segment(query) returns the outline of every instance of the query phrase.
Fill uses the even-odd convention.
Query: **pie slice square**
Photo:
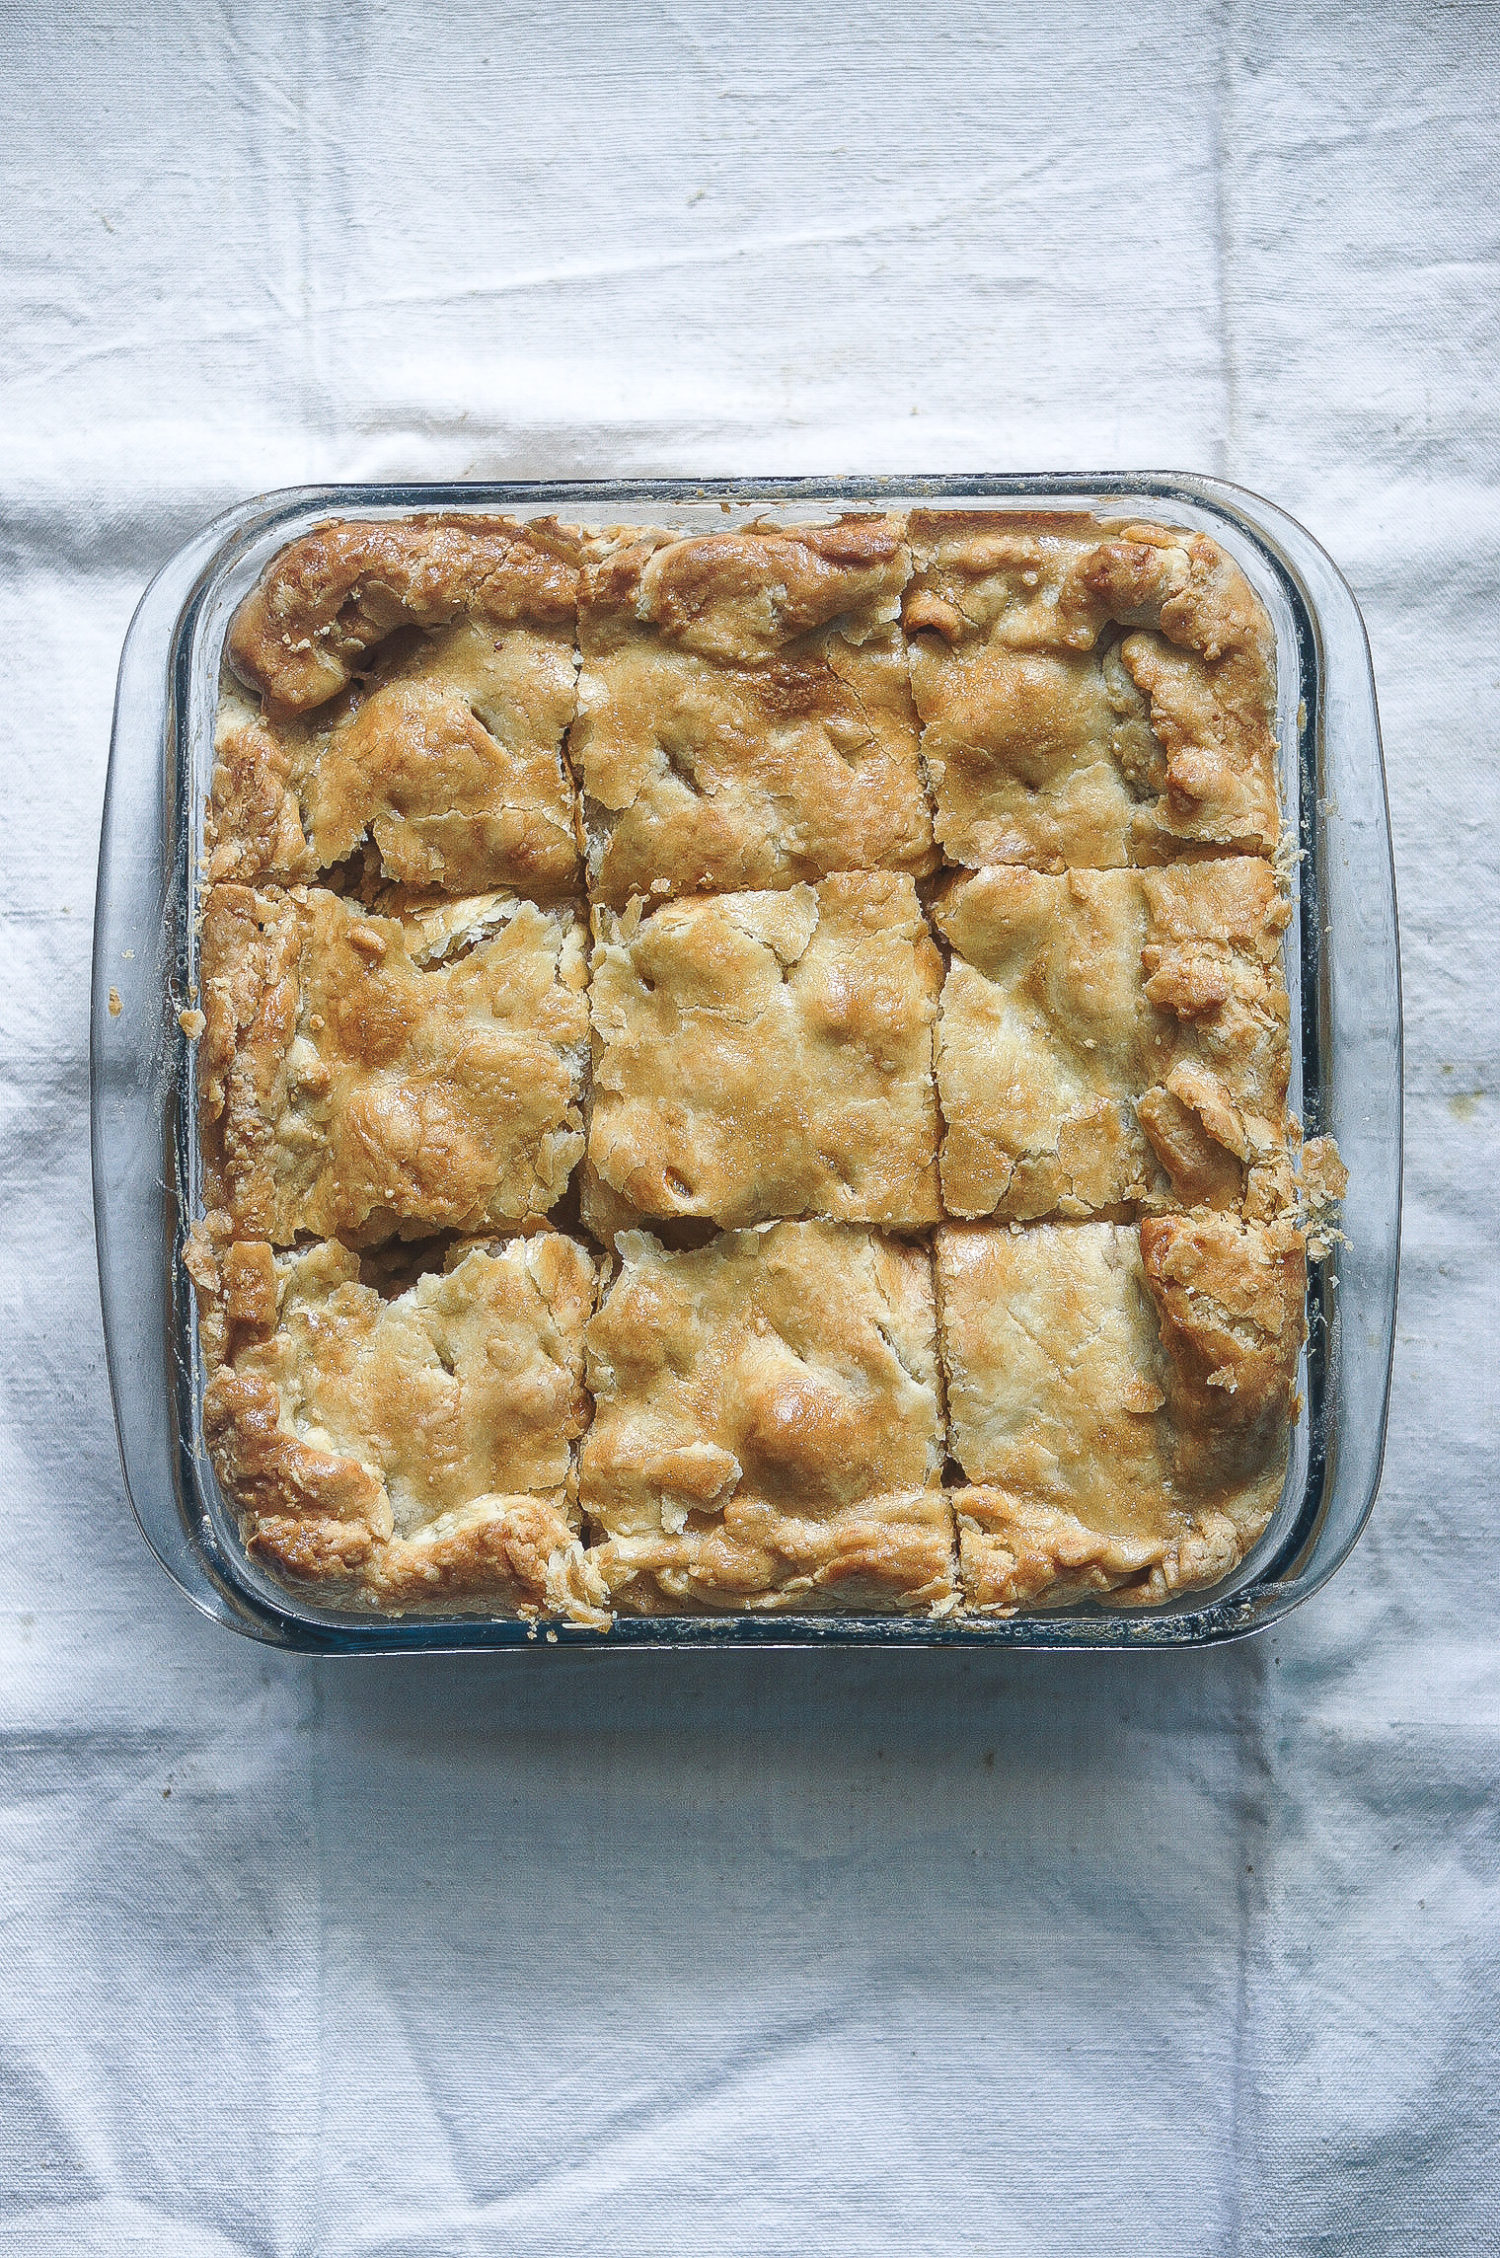
[[[940,843],[948,861],[972,867],[1017,861],[1047,870],[1159,863],[1195,844],[1270,854],[1277,843],[1274,638],[1269,619],[1239,567],[1206,535],[1064,515],[1009,518],[1001,513],[916,513],[908,521],[914,570],[903,602],[913,685]]]
[[[390,1298],[362,1278],[361,1257],[335,1242],[280,1253],[264,1241],[217,1242],[200,1231],[192,1258],[214,1370],[205,1397],[205,1424],[219,1477],[241,1520],[250,1551],[289,1575],[346,1587],[358,1601],[387,1608],[438,1604],[559,1613],[597,1622],[604,1588],[585,1562],[573,1493],[573,1449],[587,1422],[582,1337],[596,1297],[594,1263],[578,1241],[549,1231],[497,1243],[452,1245],[443,1264]]]
[[[587,1380],[597,1405],[580,1460],[580,1499],[597,1544],[593,1556],[617,1606],[628,1612],[939,1608],[953,1603],[950,1518],[939,1488],[944,1450],[930,1262],[926,1251],[840,1224],[807,1221],[725,1234],[696,1249],[669,1251],[644,1231],[619,1236],[620,1269],[587,1333]]]
[[[442,1229],[478,1232],[538,1219],[555,1207],[581,1154],[588,1032],[583,927],[575,913],[497,894],[441,905],[401,919],[375,915],[353,900],[316,888],[274,892],[220,884],[207,898],[202,939],[201,980],[206,1027],[198,1061],[205,1144],[217,1196],[240,1236],[288,1245],[300,1236],[421,1237]]]
[[[229,684],[221,704],[209,822],[209,871],[213,880],[298,882],[373,853],[385,882],[464,895],[506,887],[547,899],[581,890],[575,792],[563,751],[576,700],[575,630],[579,551],[577,537],[548,522],[431,518],[322,527],[285,551],[237,616],[230,637],[230,660],[245,689]]]
[[[1291,912],[1269,862],[1237,855],[1146,870],[1079,871],[1056,877],[1015,864],[952,879],[933,904],[934,923],[951,948],[937,1036],[937,1077],[945,1129],[940,1170],[946,1210],[957,1217],[1076,1216],[1140,1201],[1271,1210],[1291,1200],[1288,1117],[1289,1006],[1281,965],[1282,937]]]
[[[920,764],[917,721],[897,611],[910,566],[900,521],[870,517],[815,528],[753,529],[685,538],[635,529],[599,544],[582,577],[579,625],[582,670],[570,751],[582,785],[591,894],[618,910],[636,893],[645,897],[786,887],[849,868],[927,872],[937,861]]]
[[[1111,1590],[1118,1604],[1147,1604],[1226,1576],[1264,1529],[1284,1484],[1306,1284],[1305,1244],[1292,1223],[1254,1224],[1214,1210],[1152,1217],[1138,1226],[1104,1222],[945,1225],[936,1236],[936,1280],[951,1452],[970,1486],[954,1491],[965,1601],[980,1612],[1059,1604]]]
[[[596,911],[590,999],[594,1056],[588,1159],[601,1185],[644,1217],[705,1217],[725,1226],[808,1214],[908,1228],[936,1220],[938,1120],[932,1068],[932,1035],[942,970],[910,877],[891,873],[844,873],[808,886],[670,902],[651,913]]]

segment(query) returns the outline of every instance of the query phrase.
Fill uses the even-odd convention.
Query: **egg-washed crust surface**
[[[199,1074],[209,1219],[192,1236],[214,1462],[255,1558],[336,1606],[539,1615],[606,1627],[616,1613],[1009,1612],[1099,1596],[1137,1606],[1221,1580],[1253,1544],[1279,1496],[1295,1405],[1309,1215],[1321,1253],[1343,1173],[1289,1118],[1271,627],[1239,569],[1206,535],[1081,517],[935,512],[689,534],[457,517],[327,525],[284,551],[232,625],[207,828]]]
[[[230,688],[222,701],[215,739],[216,761],[208,820],[208,860],[211,879],[290,884],[312,880],[371,848],[391,884],[461,895],[510,886],[548,900],[579,891],[581,883],[574,788],[561,749],[576,699],[572,646],[569,631],[514,629],[497,638],[487,625],[468,622],[408,641],[359,687],[309,716],[271,716]]]
[[[1202,1211],[1128,1223],[946,1224],[936,1235],[937,1298],[952,1451],[971,1487],[955,1493],[965,1600],[981,1612],[1066,1602],[1111,1591],[1119,1604],[1147,1604],[1224,1577],[1263,1531],[1283,1487],[1298,1356],[1305,1333],[1306,1246],[1296,1225],[1246,1223],[1231,1214]]]
[[[497,895],[446,904],[401,918],[372,915],[356,902],[321,889],[263,890],[221,884],[208,894],[201,939],[201,999],[207,1025],[198,1059],[204,1140],[217,1197],[240,1236],[288,1244],[301,1235],[426,1236],[440,1229],[483,1231],[540,1218],[556,1204],[583,1149],[582,1108],[588,1037],[583,928],[575,912]]]
[[[548,900],[580,889],[576,794],[562,751],[576,705],[576,606],[581,549],[578,535],[549,521],[430,517],[388,522],[349,522],[320,527],[285,550],[235,617],[227,649],[231,668],[218,719],[206,842],[210,879],[290,884],[315,879],[359,852],[372,850],[391,883],[464,895],[507,886]]]
[[[1232,1208],[1267,1217],[1290,1204],[1289,1005],[1281,964],[1282,937],[1291,912],[1270,864],[1257,857],[1233,856],[1146,870],[1079,871],[1056,877],[1012,864],[952,878],[931,905],[935,925],[950,947],[937,1037],[937,1075],[945,1128],[941,1165],[944,1205],[953,1217],[1080,1215],[1138,1205]]]
[[[1269,854],[1277,845],[1274,632],[1240,568],[1208,536],[1143,524],[1112,525],[1073,515],[1006,520],[979,513],[914,512],[908,525],[914,568],[904,601],[904,619],[939,842],[948,861],[970,867],[1017,861],[1050,870],[1160,862],[1197,846]]]
[[[443,1266],[389,1299],[361,1278],[360,1257],[336,1242],[288,1252],[230,1236],[229,1218],[218,1212],[195,1232],[189,1251],[211,1369],[203,1417],[216,1465],[252,1556],[347,1603],[399,1609],[439,1606],[565,1615],[598,1624],[605,1591],[579,1540],[573,1451],[590,1412],[583,1386],[583,1333],[595,1301],[595,1262],[580,1242],[550,1230],[506,1241],[450,1245]]]
[[[828,1605],[830,1597],[877,1607],[926,1608],[952,1601],[951,1536],[940,1493],[944,1444],[928,1251],[833,1222],[787,1223],[717,1236],[703,1248],[670,1251],[644,1230],[619,1236],[619,1270],[587,1332],[587,1381],[596,1409],[580,1455],[580,1499],[617,1604],[634,1612],[671,1612],[679,1603],[730,1609]]]
[[[594,1059],[588,1156],[602,1183],[646,1217],[707,1217],[726,1227],[807,1213],[909,1228],[936,1220],[938,1125],[931,1052],[942,966],[908,876],[854,872],[785,891],[726,895],[667,904],[648,915],[596,911],[591,996]]]
[[[631,898],[786,887],[842,870],[894,869],[922,875],[937,865],[898,605],[911,565],[899,522],[865,517],[833,526],[681,538],[637,529],[598,541],[580,579],[578,712],[569,743],[583,794],[591,894],[618,910]]]
[[[228,642],[228,658],[238,678],[281,708],[303,714],[325,704],[347,686],[371,651],[399,629],[439,630],[464,617],[502,631],[523,623],[573,636],[582,545],[576,532],[548,520],[516,521],[475,516],[420,516],[383,521],[341,521],[316,529],[283,550],[235,616]]]

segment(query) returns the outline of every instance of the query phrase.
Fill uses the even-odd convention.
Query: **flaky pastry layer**
[[[987,513],[916,512],[908,529],[915,566],[903,610],[939,842],[948,861],[970,867],[1017,861],[1050,870],[1161,862],[1194,845],[1270,854],[1279,834],[1274,727],[1274,636],[1268,617],[1238,567],[1206,536],[1143,525],[1109,526],[1076,516],[1031,517],[1008,524]]]
[[[287,1244],[300,1235],[421,1236],[440,1229],[486,1230],[541,1217],[556,1204],[583,1149],[582,1116],[588,1029],[582,925],[573,913],[498,895],[457,902],[399,919],[368,914],[356,901],[315,888],[276,892],[220,884],[207,897],[202,934],[201,987],[206,1026],[199,1062],[205,1145],[222,1203],[239,1235]]]
[[[668,904],[651,914],[596,912],[591,998],[594,1055],[588,1158],[602,1183],[645,1217],[706,1217],[727,1226],[808,1213],[905,1227],[936,1220],[938,1120],[932,1070],[932,1034],[942,969],[909,877],[855,872],[798,888]]]
[[[1007,865],[951,879],[932,906],[935,924],[951,947],[938,1028],[937,1076],[945,1129],[941,1168],[945,1209],[955,1216],[1081,1216],[1130,1203],[1237,1208],[1268,1216],[1290,1202],[1289,1010],[1280,949],[1290,909],[1266,860],[1237,855],[1149,870],[1078,871],[1059,877]]]
[[[666,1613],[803,1613],[830,1610],[868,1614],[914,1613],[951,1614],[959,1604],[952,1513],[940,1492],[923,1490],[867,1498],[825,1514],[776,1507],[752,1498],[731,1498],[711,1526],[611,1537],[590,1552],[615,1607],[623,1613],[648,1616]]]

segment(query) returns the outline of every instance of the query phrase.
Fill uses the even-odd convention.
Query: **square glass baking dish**
[[[1351,590],[1311,535],[1273,505],[1213,478],[1160,474],[1073,476],[992,474],[969,477],[526,483],[301,488],[255,498],[218,517],[165,564],[140,602],[122,653],[102,833],[94,941],[92,1016],[92,1143],[97,1244],[107,1354],[126,1483],[142,1531],[168,1573],[202,1609],[227,1626],[281,1647],[327,1652],[401,1652],[578,1645],[608,1649],[763,1645],[1003,1646],[1074,1650],[1210,1645],[1265,1627],[1321,1586],[1347,1556],[1372,1508],[1383,1456],[1398,1267],[1401,1172],[1401,1019],[1394,877],[1374,686],[1363,624]],[[1283,1498],[1262,1540],[1225,1584],[1148,1611],[1116,1611],[1103,1604],[984,1620],[822,1615],[619,1619],[608,1633],[487,1618],[343,1612],[294,1594],[247,1557],[203,1443],[203,1372],[193,1294],[180,1260],[184,1233],[200,1209],[194,1050],[178,1020],[195,995],[200,854],[224,641],[233,612],[280,547],[327,519],[446,511],[709,529],[921,504],[1007,513],[1049,510],[1149,518],[1209,532],[1237,559],[1267,606],[1276,632],[1283,799],[1297,854],[1286,966],[1292,1010],[1293,1106],[1308,1133],[1335,1136],[1351,1176],[1339,1239],[1311,1271],[1302,1398]]]

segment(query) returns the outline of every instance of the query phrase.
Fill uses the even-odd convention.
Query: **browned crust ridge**
[[[466,610],[503,626],[522,619],[568,627],[576,619],[580,546],[577,534],[550,521],[431,516],[380,522],[341,521],[316,529],[283,551],[235,616],[227,652],[235,673],[278,705],[299,713],[319,706],[344,688],[367,652],[403,624],[431,628]]]

